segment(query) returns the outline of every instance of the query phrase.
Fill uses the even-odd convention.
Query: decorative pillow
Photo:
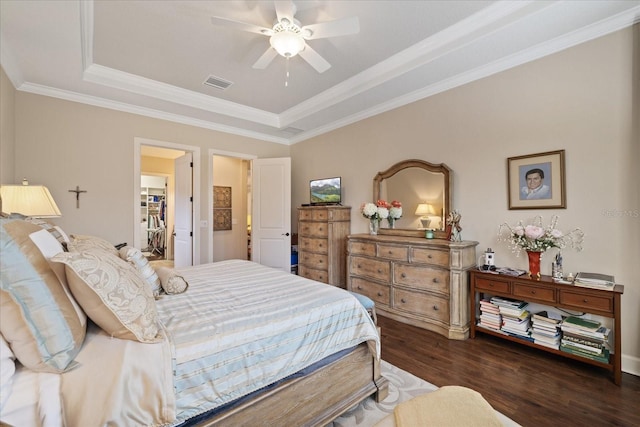
[[[113,244],[99,237],[86,235],[71,235],[71,239],[67,246],[68,246],[69,251],[81,252],[87,249],[98,248],[102,249],[116,256],[119,256],[118,251]]]
[[[109,252],[99,248],[93,248],[77,252],[69,252],[56,255],[50,260],[64,263],[68,283],[73,295],[86,313],[94,322],[113,337],[151,343],[160,341],[157,312],[154,298],[150,289],[132,265]]]
[[[142,277],[149,285],[154,297],[159,298],[161,289],[160,281],[156,272],[152,267],[139,249],[128,246],[124,246],[119,251],[119,257],[128,262],[135,267]]]
[[[37,246],[44,258],[48,260],[59,253],[64,252],[62,244],[50,233],[46,230],[40,230],[30,234],[29,237],[36,246]],[[78,305],[71,293],[69,289],[66,277],[65,268],[64,264],[55,262],[49,262],[50,267],[51,267],[59,280],[67,296],[71,302],[84,328],[86,324],[86,315]]]
[[[35,224],[51,233],[53,237],[62,244],[62,243],[66,244],[69,243],[69,238],[67,235],[60,227],[40,218],[26,217],[25,220],[34,224]]]
[[[166,294],[178,294],[186,291],[188,284],[183,277],[177,274],[174,269],[166,267],[159,267],[156,271],[161,283],[162,288]]]
[[[0,223],[0,310],[0,331],[9,344],[16,358],[25,366],[34,371],[60,373],[72,368],[77,364],[73,360],[81,347],[86,333],[86,319],[78,313],[74,307],[73,301],[41,252],[30,238],[30,234],[41,231],[40,227],[24,220],[1,218]]]
[[[0,414],[11,392],[13,383],[13,376],[15,372],[15,358],[8,344],[2,335],[0,333]]]

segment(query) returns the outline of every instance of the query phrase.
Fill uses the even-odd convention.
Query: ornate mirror
[[[450,168],[444,164],[434,164],[421,160],[412,159],[400,162],[377,174],[373,181],[373,202],[382,199],[388,202],[395,200],[402,202],[403,215],[396,223],[394,229],[388,229],[385,220],[381,225],[380,234],[413,235],[424,237],[425,229],[444,230],[446,216],[451,210],[452,189]]]

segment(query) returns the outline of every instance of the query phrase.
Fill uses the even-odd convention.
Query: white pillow
[[[9,346],[3,336],[0,333],[0,414],[11,392],[13,383],[13,376],[15,372],[15,357]]]

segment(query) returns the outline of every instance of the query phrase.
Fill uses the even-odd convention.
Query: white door
[[[252,235],[252,260],[261,264],[291,272],[291,163],[290,158],[275,158],[273,159],[257,159],[252,161],[253,196]]]
[[[192,153],[188,152],[184,156],[180,157],[175,160],[175,188],[174,255],[174,267],[192,266],[193,261],[193,192]]]

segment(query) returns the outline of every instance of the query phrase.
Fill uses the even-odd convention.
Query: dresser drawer
[[[328,271],[328,256],[325,254],[319,254],[303,251],[299,253],[299,265],[313,266],[314,269]]]
[[[416,293],[398,289],[394,289],[393,294],[394,295],[393,304],[394,308],[404,311],[409,312],[448,324],[449,322],[449,314],[448,299],[420,293]]]
[[[390,304],[390,287],[387,285],[383,285],[365,280],[365,279],[354,277],[351,280],[351,291],[357,293],[367,296],[378,304],[389,306]]]
[[[569,290],[560,290],[560,295],[559,300],[560,304],[566,305],[593,312],[593,310],[599,310],[603,312],[612,313],[614,309],[613,300],[613,295],[609,296],[594,295],[587,293],[577,292]]]
[[[534,299],[540,302],[544,302],[555,303],[556,301],[555,290],[552,288],[520,283],[515,282],[513,285],[513,295],[514,297],[526,300]]]
[[[327,254],[328,252],[328,240],[326,239],[320,238],[300,237],[298,243],[299,251],[306,251],[318,253]]]
[[[390,263],[387,261],[381,261],[379,260],[361,257],[350,257],[349,274],[368,277],[388,283],[391,279],[390,272]]]
[[[376,256],[376,247],[375,243],[371,243],[355,241],[349,241],[349,253],[352,255],[367,255],[372,257]]]
[[[327,271],[314,269],[303,265],[298,265],[298,274],[303,277],[318,281],[324,283],[328,283],[328,275]]]
[[[449,293],[449,282],[450,272],[447,270],[443,270],[429,267],[401,264],[395,264],[393,273],[394,279],[394,283],[413,287],[413,288],[439,292],[448,295]]]
[[[500,281],[496,280],[492,280],[481,278],[475,278],[475,288],[480,291],[499,292],[505,294],[510,294],[510,287],[508,282]]]
[[[377,256],[381,258],[402,261],[408,261],[408,248],[405,246],[398,246],[379,244],[378,249]]]
[[[300,237],[328,237],[328,223],[303,222],[305,221],[299,223],[299,228],[298,232]]]
[[[416,263],[425,263],[440,266],[447,268],[449,267],[449,251],[442,251],[431,249],[412,247],[411,250],[411,256],[410,261]]]

